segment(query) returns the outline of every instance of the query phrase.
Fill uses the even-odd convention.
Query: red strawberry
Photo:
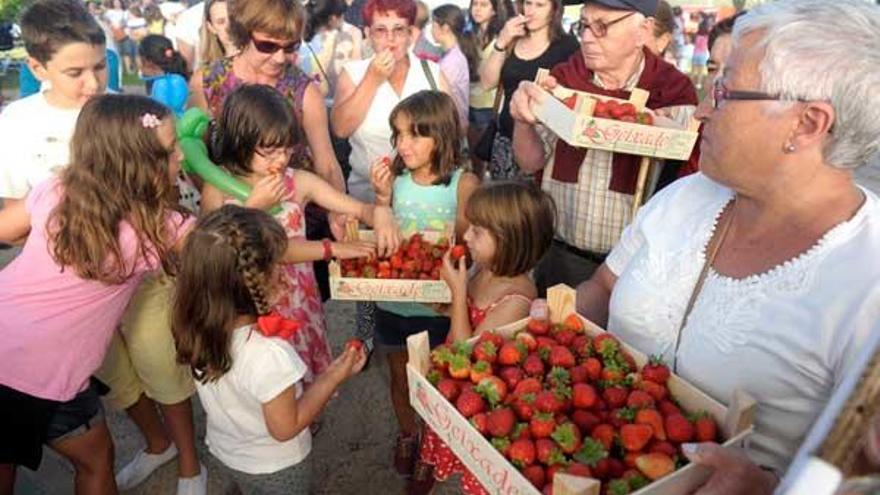
[[[574,353],[579,357],[584,358],[589,357],[592,353],[592,344],[590,339],[587,335],[581,334],[575,337],[571,344],[571,348]]]
[[[574,367],[569,370],[570,377],[573,384],[580,383],[586,383],[590,380],[589,376],[589,372],[585,366],[582,364]]]
[[[483,378],[476,387],[476,391],[486,398],[491,404],[497,404],[503,402],[507,394],[507,386],[503,380],[495,376],[488,376],[490,377]]]
[[[614,458],[609,458],[609,475],[613,478],[621,478],[626,470],[626,466],[621,460]]]
[[[585,329],[583,322],[580,316],[575,313],[571,313],[573,314],[568,315],[563,322],[563,324],[566,328],[571,330],[577,333],[583,333]]]
[[[681,414],[680,408],[674,403],[667,399],[659,402],[658,407],[660,411],[664,416],[668,416],[674,414]]]
[[[593,347],[595,352],[602,355],[612,355],[620,349],[620,345],[616,338],[609,333],[605,332],[598,335],[593,338]]]
[[[452,402],[456,399],[459,393],[459,388],[457,384],[454,380],[447,378],[442,379],[438,382],[436,387],[441,394],[447,401]]]
[[[683,443],[691,441],[695,434],[695,430],[693,424],[681,414],[673,414],[666,417],[664,426],[669,440],[678,443]]]
[[[509,456],[509,451],[511,443],[509,439],[505,438],[491,438],[490,442],[494,448],[504,456],[507,457]]]
[[[472,390],[463,390],[456,401],[456,407],[464,417],[469,418],[478,413],[482,412],[485,408],[485,403],[482,397]]]
[[[560,345],[566,346],[570,346],[573,342],[577,335],[574,331],[568,329],[563,327],[554,333],[554,337]]]
[[[556,428],[551,436],[560,447],[565,454],[572,454],[580,448],[581,444],[581,434],[577,427],[572,422],[566,422],[556,427]]]
[[[624,387],[618,386],[614,386],[607,388],[603,391],[602,396],[609,408],[617,408],[622,407],[627,403],[628,392]]]
[[[509,390],[515,388],[520,381],[521,381],[523,377],[523,373],[521,369],[517,367],[513,366],[504,367],[499,370],[498,375],[508,386]]]
[[[512,405],[519,419],[525,421],[529,421],[534,416],[535,412],[534,401],[535,403],[535,396],[532,392],[518,397]]]
[[[535,353],[530,353],[526,358],[522,366],[523,371],[528,375],[533,376],[543,376],[545,369],[544,365],[540,357]]]
[[[476,414],[470,418],[470,422],[478,432],[485,436],[488,432],[488,415],[483,412]]]
[[[345,350],[352,349],[356,351],[360,351],[363,347],[363,343],[360,339],[356,338],[350,338],[346,343]]]
[[[660,384],[665,385],[671,375],[669,369],[663,362],[661,357],[657,356],[652,356],[648,364],[643,367],[641,373],[643,379]]]
[[[538,411],[552,413],[554,414],[562,409],[563,405],[563,401],[559,398],[555,392],[549,390],[545,390],[536,394],[534,406]]]
[[[601,376],[602,368],[602,364],[600,360],[594,357],[590,357],[583,362],[583,366],[586,368],[589,377],[591,381],[597,381]]]
[[[552,485],[556,472],[565,472],[565,465],[561,463],[557,463],[547,467],[545,471],[548,483],[545,487],[545,494],[548,487],[550,487],[550,494],[552,495]]]
[[[532,437],[537,439],[550,437],[556,427],[556,423],[552,415],[548,413],[538,413],[532,417],[530,423],[529,422]]]
[[[663,453],[671,457],[677,456],[678,452],[674,445],[667,441],[658,441],[660,442],[655,442],[650,445],[647,450],[649,452],[656,452]]]
[[[535,440],[536,460],[546,466],[548,466],[559,463],[564,461],[563,453],[554,441],[548,438],[542,438]]]
[[[449,358],[449,373],[452,378],[461,379],[469,379],[471,368],[469,359],[460,355],[454,355]]]
[[[612,466],[609,458],[604,458],[599,460],[593,468],[593,476],[596,478],[604,481],[610,479]]]
[[[487,419],[487,430],[492,437],[505,437],[511,433],[515,424],[516,419],[512,410],[507,407],[503,407],[494,410],[489,413]]]
[[[514,395],[520,396],[525,394],[532,393],[537,393],[541,391],[543,387],[538,379],[534,378],[525,378],[517,384],[514,390]]]
[[[631,469],[636,467],[636,458],[644,453],[643,452],[637,451],[626,451],[624,455],[623,462],[626,467]]]
[[[478,341],[479,343],[486,342],[490,342],[494,344],[496,350],[502,346],[505,341],[505,338],[493,331],[484,331],[479,334]]]
[[[467,255],[467,248],[463,245],[459,244],[451,247],[451,257],[453,261],[457,261],[463,257]]]
[[[592,472],[589,466],[585,464],[576,462],[571,464],[566,468],[565,473],[570,475],[588,478],[592,478]]]
[[[498,354],[497,362],[502,365],[506,366],[519,365],[524,358],[525,351],[523,345],[512,341],[508,341],[503,344]]]
[[[715,422],[706,412],[697,413],[694,423],[696,434],[696,441],[701,442],[714,442],[717,438],[717,426]]]
[[[616,434],[614,427],[609,424],[602,423],[595,427],[591,432],[590,436],[601,443],[606,449],[610,449],[614,441]]]
[[[508,455],[511,461],[518,466],[523,467],[534,463],[536,454],[534,444],[531,440],[525,439],[520,439],[511,443]]]
[[[516,334],[515,340],[523,344],[527,352],[532,352],[536,350],[537,346],[537,342],[534,336],[527,332],[520,332]]]
[[[596,390],[591,385],[584,383],[575,383],[572,387],[572,403],[573,407],[587,409],[592,407],[596,404],[598,397]]]
[[[639,456],[636,461],[637,468],[649,479],[654,480],[664,477],[675,470],[675,465],[673,460],[667,455],[660,453],[650,453]]]
[[[530,429],[528,423],[522,422],[516,424],[511,435],[510,436],[511,440],[526,439],[532,440]]]
[[[654,398],[646,392],[639,390],[632,390],[627,399],[627,407],[635,409],[639,409],[650,408],[654,406]]]
[[[568,348],[561,345],[558,345],[551,348],[549,358],[549,365],[555,367],[557,366],[565,368],[570,368],[576,365],[575,357]]]
[[[571,414],[571,420],[581,431],[585,435],[590,433],[593,429],[596,426],[602,421],[592,412],[579,409],[575,409]]]
[[[635,412],[633,409],[625,408],[620,408],[612,411],[608,416],[606,420],[616,427],[619,428],[628,423],[632,423],[635,417]]]
[[[495,363],[497,356],[497,349],[494,343],[490,341],[483,341],[485,342],[480,342],[474,347],[473,358],[478,361],[484,361],[490,364]]]
[[[527,330],[532,334],[536,336],[545,335],[550,332],[551,327],[549,321],[545,320],[530,319],[527,325]]]
[[[473,365],[471,366],[470,373],[470,378],[472,382],[476,384],[488,377],[492,375],[492,367],[488,362],[484,361],[478,361]]]
[[[544,469],[542,466],[534,464],[526,466],[522,470],[522,474],[532,485],[538,489],[542,489],[546,480]]]
[[[663,417],[657,410],[651,409],[641,409],[636,413],[635,420],[635,424],[640,424],[649,425],[652,429],[654,436],[657,440],[663,441],[666,440],[666,435]]]
[[[644,424],[626,424],[621,427],[620,432],[621,443],[626,450],[633,451],[639,451],[643,449],[652,438],[654,433],[651,426]]]
[[[653,397],[657,401],[662,401],[668,397],[668,390],[665,386],[652,381],[642,380],[639,387]]]

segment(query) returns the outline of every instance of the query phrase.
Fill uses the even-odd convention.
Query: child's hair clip
[[[172,58],[174,52],[173,51],[171,48],[166,48],[164,52],[165,57],[168,58]]]
[[[141,118],[141,122],[143,127],[149,129],[156,128],[161,125],[161,120],[155,115],[151,113],[145,113]]]

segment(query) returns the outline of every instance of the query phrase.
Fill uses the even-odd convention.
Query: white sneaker
[[[200,463],[200,473],[194,477],[184,478],[178,478],[177,489],[177,495],[207,495],[207,471],[205,466]]]
[[[115,475],[117,485],[120,490],[127,490],[136,486],[142,482],[153,472],[159,467],[175,458],[179,454],[176,448],[172,443],[164,452],[157,454],[151,454],[141,450],[133,459]]]

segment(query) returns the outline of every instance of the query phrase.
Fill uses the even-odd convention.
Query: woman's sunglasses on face
[[[264,40],[259,40],[252,37],[251,39],[254,46],[260,53],[269,54],[275,54],[280,50],[287,54],[291,54],[297,52],[301,44],[300,40],[284,44],[280,44],[272,41]]]

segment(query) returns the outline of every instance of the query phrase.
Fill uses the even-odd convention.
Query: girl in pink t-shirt
[[[82,108],[71,143],[71,164],[56,176],[34,188],[25,201],[0,209],[0,241],[11,241],[28,236],[21,253],[0,275],[0,391],[0,487],[10,486],[18,463],[34,469],[38,468],[44,443],[71,461],[76,471],[76,492],[115,493],[112,443],[103,417],[96,387],[89,379],[102,363],[109,341],[131,296],[146,273],[161,268],[173,273],[169,255],[191,225],[178,210],[174,182],[182,155],[176,141],[173,119],[166,107],[142,96],[106,95],[93,98]]]

